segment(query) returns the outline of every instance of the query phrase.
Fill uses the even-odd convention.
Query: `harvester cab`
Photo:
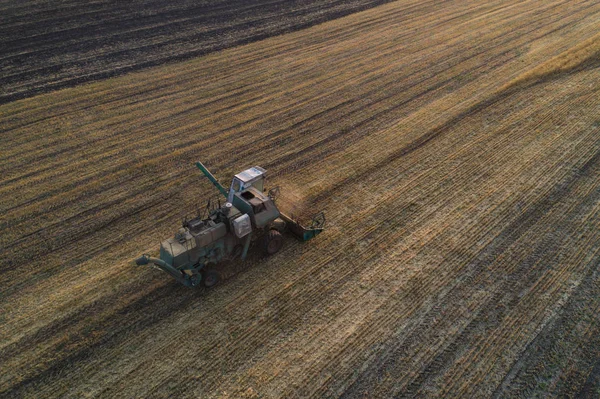
[[[185,221],[175,236],[162,242],[160,248],[160,258],[153,258],[146,254],[135,260],[138,265],[152,264],[168,273],[178,281],[187,286],[195,286],[202,282],[205,287],[215,286],[221,277],[217,266],[225,261],[237,259],[244,260],[252,243],[261,242],[265,255],[272,255],[279,251],[283,244],[283,233],[288,231],[304,241],[311,239],[324,230],[325,218],[323,212],[317,213],[309,227],[305,227],[291,217],[280,212],[275,203],[279,188],[274,188],[265,196],[265,183],[266,169],[256,166],[235,175],[227,191],[200,161],[195,164],[227,200],[225,204],[211,211],[206,219],[199,217]]]
[[[228,195],[227,201],[233,204],[233,197],[235,193],[240,193],[250,187],[253,187],[257,190],[263,192],[264,190],[264,183],[266,170],[260,167],[256,166],[235,175],[232,181]]]

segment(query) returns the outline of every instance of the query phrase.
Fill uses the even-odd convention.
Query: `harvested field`
[[[599,397],[600,388],[600,4],[595,1],[434,1],[400,0],[306,29],[181,62],[0,105],[2,137],[0,201],[2,258],[0,266],[0,395],[7,397],[316,397]],[[177,230],[180,220],[216,191],[192,165],[200,159],[222,180],[255,163],[268,169],[271,185],[279,184],[311,211],[326,210],[329,230],[305,245],[288,238],[283,250],[272,258],[255,258],[240,267],[220,287],[207,291],[180,287],[164,273],[134,266],[132,260],[142,252],[157,252],[159,242]]]
[[[0,35],[3,49],[0,58],[0,104],[89,81],[112,77],[136,70],[193,57],[233,46],[308,27],[358,11],[386,3],[391,0],[179,0],[175,2],[166,0],[102,1],[64,0],[59,3],[30,0],[26,1],[10,1],[0,5]]]

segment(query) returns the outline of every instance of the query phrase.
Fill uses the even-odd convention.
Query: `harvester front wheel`
[[[204,274],[203,283],[204,287],[209,288],[216,286],[219,282],[220,282],[221,278],[220,274],[214,270],[207,270]]]
[[[276,230],[270,230],[265,237],[264,246],[264,252],[268,255],[272,255],[278,252],[281,248],[283,244],[283,238],[280,232]]]

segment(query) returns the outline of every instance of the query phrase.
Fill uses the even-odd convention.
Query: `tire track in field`
[[[558,313],[554,320],[545,327],[527,347],[524,354],[514,365],[494,393],[494,397],[513,395],[527,396],[533,394],[534,390],[553,378],[543,375],[544,371],[550,367],[557,371],[558,362],[563,363],[570,361],[568,354],[581,350],[585,347],[579,342],[586,339],[585,333],[591,333],[592,341],[588,346],[589,352],[583,356],[574,356],[575,359],[581,359],[593,365],[594,360],[600,356],[594,349],[600,347],[593,343],[598,341],[598,323],[594,319],[598,313],[598,267],[600,263],[600,253],[596,253],[595,257],[590,261],[591,266],[583,276],[575,294],[570,297],[567,303]],[[588,390],[588,397],[592,393],[584,382],[582,386],[582,392]],[[589,325],[589,330],[581,330],[577,325]],[[593,378],[594,368],[592,368],[589,379]],[[586,397],[581,391],[575,396]],[[575,336],[572,341],[565,338],[570,336]],[[567,387],[573,395],[572,387]]]

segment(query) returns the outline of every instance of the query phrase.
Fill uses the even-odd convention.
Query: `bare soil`
[[[46,92],[119,75],[136,70],[192,58],[211,52],[309,27],[323,22],[386,3],[391,0],[176,0],[141,0],[127,1],[105,0],[98,1],[68,0],[59,3],[35,0],[3,2],[0,6],[0,35],[2,46],[0,57],[0,104]]]

